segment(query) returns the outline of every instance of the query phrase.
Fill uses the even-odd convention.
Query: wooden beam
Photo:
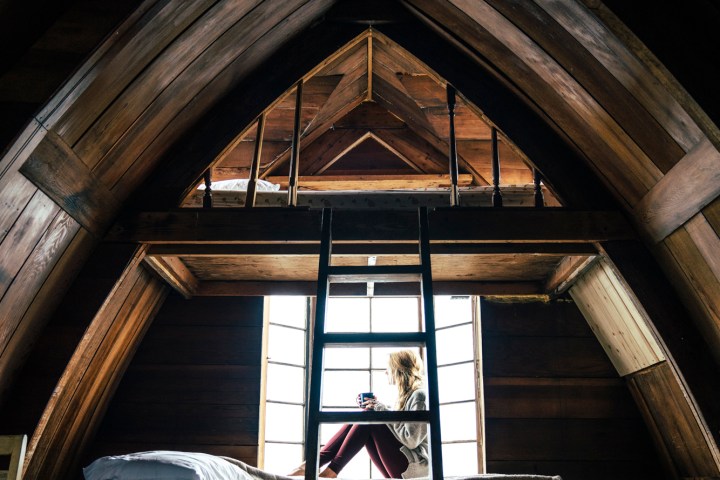
[[[306,146],[303,150],[304,163],[301,166],[301,176],[316,175],[323,169],[335,162],[342,156],[364,140],[368,138],[369,134],[366,130],[360,129],[348,129],[338,130],[332,129],[325,132],[314,141]],[[276,177],[267,177],[267,179]]]
[[[176,257],[162,256],[155,256],[149,257],[145,256],[144,262],[174,289],[187,299],[191,298],[197,289],[199,282],[192,272],[186,267],[182,260]]]
[[[20,168],[20,172],[31,181],[81,225],[98,237],[103,235],[113,217],[119,209],[119,203],[107,187],[101,182],[96,177],[65,142],[53,132],[48,132],[32,153],[29,158]]]
[[[425,174],[410,175],[370,175],[342,176],[329,175],[315,176],[304,176],[299,178],[299,187],[304,190],[331,191],[374,190],[397,190],[449,188],[451,182],[448,174],[423,175]],[[286,189],[289,185],[286,177],[268,177],[265,179]],[[471,174],[461,174],[458,179],[458,185],[463,186],[469,186],[473,180]]]
[[[373,136],[390,150],[398,154],[401,158],[405,158],[420,171],[424,173],[445,173],[447,170],[447,159],[444,152],[438,151],[435,146],[419,136],[410,129],[405,128],[401,129],[376,129],[372,131]]]
[[[254,296],[277,295],[315,295],[317,291],[317,282],[264,282],[242,281],[225,282],[219,281],[200,282],[195,296]],[[434,291],[435,295],[474,295],[497,296],[528,296],[537,297],[543,295],[542,286],[536,282],[433,282]],[[407,295],[416,296],[420,294],[420,288],[418,283],[384,283],[374,285],[374,296],[386,296]],[[330,296],[367,296],[367,284],[362,282],[357,284],[332,284],[330,290]]]
[[[149,243],[210,243],[287,242],[314,243],[320,240],[320,210],[268,208],[264,209],[184,209],[167,212],[144,212],[118,222],[107,236],[109,240]],[[471,208],[439,208],[430,213],[431,241],[444,243],[467,242],[593,242],[634,238],[634,233],[621,213],[606,211],[578,211],[558,209],[510,208],[505,209]],[[377,240],[411,242],[417,239],[417,213],[413,211],[369,210],[336,211],[334,239],[351,242]]]
[[[654,243],[658,243],[683,224],[720,195],[720,153],[708,139],[704,139],[686,154],[641,200],[633,209],[638,223]]]
[[[280,244],[258,243],[232,244],[184,244],[156,244],[149,247],[145,257],[165,257],[180,256],[206,257],[271,255],[319,255],[319,244]],[[518,244],[496,243],[432,243],[431,248],[432,255],[455,255],[459,254],[488,255],[510,254],[517,255],[526,254],[536,256],[543,255],[563,257],[568,255],[591,256],[598,253],[595,245],[588,243],[528,243]],[[333,246],[333,253],[341,255],[408,255],[417,253],[417,245],[406,243],[341,243]]]
[[[556,296],[561,294],[571,287],[575,280],[592,265],[596,258],[595,256],[571,255],[562,259],[558,265],[545,282],[545,290],[549,295]]]

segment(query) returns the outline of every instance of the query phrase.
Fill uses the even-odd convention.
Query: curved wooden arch
[[[234,137],[290,85],[363,30],[322,20],[336,3],[330,0],[292,0],[282,3],[254,1],[216,2],[198,0],[190,2],[146,2],[99,48],[34,119],[0,161],[0,197],[9,208],[0,218],[17,258],[4,266],[7,275],[0,310],[4,322],[0,331],[0,395],[8,386],[15,371],[57,297],[52,292],[74,273],[120,209],[168,156],[183,152],[176,175],[162,178],[171,188],[157,193],[176,199]],[[413,18],[455,49],[457,57],[485,72],[556,135],[546,143],[564,139],[563,151],[585,165],[569,164],[570,168],[590,169],[635,223],[692,315],[696,325],[720,364],[720,237],[720,158],[717,128],[682,99],[608,27],[606,10],[589,11],[581,2],[470,0],[409,0],[402,2]],[[67,467],[68,459],[31,458],[36,448],[49,453],[67,439],[38,433],[31,444],[29,471],[48,478]],[[402,27],[390,27],[387,35],[405,36],[406,48],[422,57],[422,42],[414,44]],[[717,466],[718,425],[712,422],[706,447]],[[307,51],[300,61],[282,68],[272,63],[279,55]],[[540,167],[549,179],[564,176],[549,161]],[[450,70],[444,75],[456,85],[473,80]],[[31,217],[30,228],[11,229],[23,215]],[[256,86],[260,78],[277,87],[277,91]],[[492,109],[491,101],[478,97],[474,103]],[[700,425],[704,416],[715,419],[713,412],[697,412]],[[84,423],[77,445],[94,422]],[[73,184],[57,184],[57,178],[74,178]],[[661,334],[668,345],[673,343],[665,329]],[[449,67],[436,58],[438,71]],[[223,121],[233,115],[237,123],[230,125]],[[702,407],[708,399],[695,392]],[[98,393],[96,406],[102,407],[102,393]],[[288,41],[301,36],[302,46]],[[57,413],[49,409],[46,420]]]

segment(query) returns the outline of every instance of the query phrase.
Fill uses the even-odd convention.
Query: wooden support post
[[[297,85],[296,94],[296,100],[294,122],[289,171],[288,202],[288,206],[297,206],[298,170],[300,143],[300,126],[302,103],[302,96],[303,82],[301,78]]]
[[[493,126],[491,131],[492,147],[492,166],[493,184],[492,205],[495,207],[502,207],[502,197],[499,186],[500,180],[500,175],[499,156],[497,136],[497,129]]]
[[[212,208],[212,195],[211,182],[212,184],[211,175],[211,170],[209,167],[204,174],[205,192],[203,198],[203,208]]]
[[[257,181],[259,174],[259,170],[264,133],[265,125],[265,113],[263,113],[258,117],[255,142],[255,146],[253,158],[250,171],[250,175],[248,183],[244,207],[249,208],[254,207],[256,198],[256,191]]]
[[[544,198],[541,185],[541,174],[537,169],[533,168],[534,193],[534,205],[536,208],[540,208],[544,207]]]
[[[447,87],[447,97],[449,121],[449,167],[451,179],[451,195],[450,202],[451,206],[459,206],[458,175],[458,162],[456,146],[455,121],[456,90],[452,85],[448,84]]]

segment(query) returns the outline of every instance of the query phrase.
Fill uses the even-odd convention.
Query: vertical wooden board
[[[693,404],[689,401],[690,397],[668,363],[663,362],[644,371],[635,373],[628,377],[630,387],[637,399],[643,415],[654,432],[656,441],[660,441],[659,450],[666,453],[675,469],[678,478],[713,477],[720,475],[720,454],[707,429],[697,417]]]
[[[685,305],[691,312],[696,327],[704,338],[717,362],[720,363],[720,281],[709,266],[688,231],[684,227],[677,230],[655,247],[654,251],[660,262],[667,271],[671,272],[668,278],[682,298]]]
[[[639,301],[633,300],[613,271],[601,261],[585,274],[570,290],[570,294],[576,302],[618,371],[623,376],[650,366],[664,360],[664,356],[647,326],[647,313],[638,309]]]
[[[31,253],[26,256],[22,267],[14,278],[0,304],[0,318],[2,319],[0,333],[0,374],[0,379],[6,380],[6,375],[10,375],[9,366],[18,361],[16,355],[30,344],[39,331],[40,327],[25,319],[25,313],[34,300],[53,268],[65,251],[80,227],[66,213],[60,212],[54,217],[41,238],[37,240]]]
[[[43,122],[46,127],[55,131],[72,147],[78,139],[117,96],[156,56],[214,2],[210,0],[191,0],[183,3],[169,2],[157,2],[140,18],[133,18],[134,23],[131,28],[125,29],[122,39],[109,39],[112,45],[96,63],[78,82],[63,100],[62,104]]]
[[[4,299],[4,295],[17,274],[59,210],[59,207],[40,191],[36,191],[32,198],[9,232],[0,246],[0,298]],[[4,345],[5,336],[0,332],[0,345]]]
[[[685,224],[685,228],[697,247],[699,252],[716,278],[720,281],[720,239],[717,232],[711,226],[704,215],[698,214]]]
[[[258,0],[239,2],[221,2],[214,5],[198,19],[150,63],[148,67],[122,92],[82,136],[74,147],[78,155],[92,169],[119,138],[166,87],[182,74],[183,70],[235,23],[257,5]]]

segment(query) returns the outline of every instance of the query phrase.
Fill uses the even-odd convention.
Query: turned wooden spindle
[[[492,203],[493,207],[503,207],[502,195],[499,186],[500,182],[500,174],[499,155],[497,135],[497,129],[493,127],[491,132],[492,152],[492,166],[493,186]]]
[[[297,206],[298,170],[300,147],[300,126],[302,103],[302,97],[303,81],[301,80],[297,83],[296,94],[296,100],[294,122],[289,171],[288,196],[288,206]]]
[[[209,169],[204,172],[204,179],[205,189],[203,197],[203,208],[212,208],[212,191],[211,186],[212,182],[211,177],[211,169]]]
[[[449,121],[449,168],[451,180],[451,195],[450,202],[451,206],[459,206],[458,173],[458,162],[456,146],[455,121],[456,91],[452,85],[447,84],[447,98]]]

